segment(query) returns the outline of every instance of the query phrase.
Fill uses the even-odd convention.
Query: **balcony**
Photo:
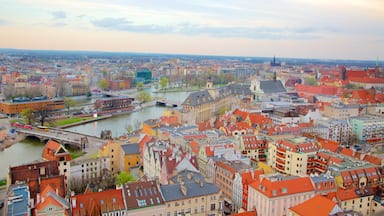
[[[276,158],[276,163],[280,164],[281,165],[285,165],[285,161],[281,160],[280,158]]]

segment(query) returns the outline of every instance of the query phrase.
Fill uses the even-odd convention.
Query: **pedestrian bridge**
[[[81,149],[82,150],[89,148],[97,148],[103,145],[107,141],[95,136],[88,135],[61,129],[51,128],[42,129],[36,128],[28,129],[16,128],[16,132],[25,136],[26,137],[34,137],[38,139],[45,144],[49,139],[54,140],[62,144],[62,145]]]

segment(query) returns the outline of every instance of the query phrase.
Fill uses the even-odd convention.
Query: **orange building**
[[[52,100],[42,100],[19,102],[0,102],[0,113],[6,114],[9,115],[20,114],[23,110],[30,109],[35,111],[42,110],[58,110],[63,109],[65,108],[63,99],[56,99]]]

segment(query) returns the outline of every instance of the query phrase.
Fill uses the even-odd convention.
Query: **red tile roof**
[[[266,196],[271,198],[275,197],[291,195],[296,194],[309,192],[314,191],[314,189],[311,181],[309,177],[298,177],[296,178],[292,178],[280,180],[272,181],[267,178],[263,178],[261,182],[259,184],[258,181],[257,181],[251,184],[250,186],[254,188],[258,191]]]
[[[124,210],[125,208],[123,197],[121,188],[116,190],[107,190],[99,192],[94,192],[86,194],[81,194],[71,197],[71,202],[72,214],[73,216],[88,215],[102,215],[102,213],[106,213],[110,211],[117,210]]]
[[[373,164],[378,165],[380,166],[382,162],[382,159],[381,158],[370,155],[364,155],[366,156],[362,159],[365,161],[369,162]]]
[[[296,91],[314,95],[336,95],[338,92],[339,88],[334,86],[321,85],[317,86],[313,86],[301,84],[297,84],[295,87],[295,89]]]
[[[59,161],[61,157],[64,157],[66,161],[72,160],[69,152],[59,143],[55,141],[51,140],[49,140],[46,144],[42,152],[42,158],[45,160],[52,160]]]
[[[359,198],[360,197],[356,194],[355,189],[342,189],[340,187],[336,193],[336,196],[338,200],[343,201]]]
[[[297,214],[297,215],[304,216],[310,216],[314,215],[319,216],[328,216],[336,212],[332,212],[332,211],[335,207],[337,204],[334,202],[320,195],[318,195],[300,204],[290,208],[290,210]]]

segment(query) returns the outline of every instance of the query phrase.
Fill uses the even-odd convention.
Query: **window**
[[[204,212],[204,205],[202,205],[201,208],[201,212]]]
[[[211,204],[211,210],[210,208],[211,211],[215,210],[215,204],[213,204],[215,203]]]

